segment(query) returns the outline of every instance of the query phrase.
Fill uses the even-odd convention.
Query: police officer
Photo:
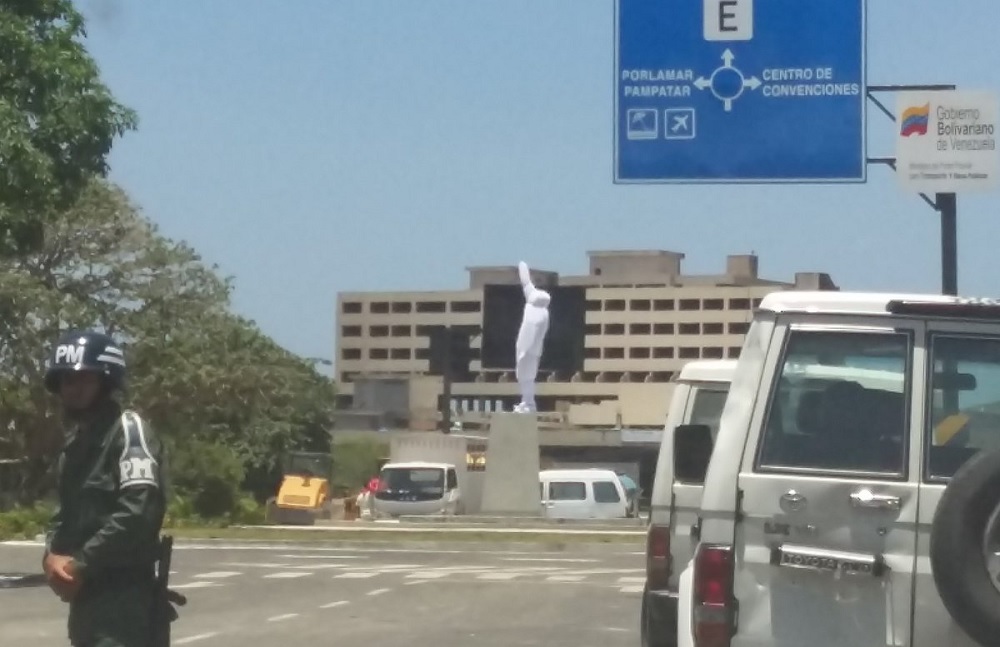
[[[126,366],[123,350],[109,336],[94,332],[65,334],[54,346],[44,380],[47,389],[60,398],[66,417],[74,426],[59,460],[59,509],[50,524],[42,566],[51,588],[69,607],[68,633],[71,644],[78,647],[147,647],[151,642],[155,589],[154,565],[158,557],[159,536],[165,512],[161,446],[147,425],[134,411],[124,411],[116,399],[125,382]]]

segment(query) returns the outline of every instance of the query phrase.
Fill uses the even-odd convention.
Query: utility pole
[[[452,416],[451,405],[452,381],[454,377],[453,370],[453,336],[455,331],[449,327],[446,331],[443,355],[443,367],[442,376],[443,380],[442,401],[440,405],[442,420],[442,433],[449,434],[451,430],[451,420]]]
[[[468,378],[471,358],[470,343],[470,333],[464,329],[447,326],[434,326],[430,332],[429,374],[441,376],[443,384],[442,395],[437,407],[441,416],[441,431],[446,434],[451,432],[452,411],[451,406],[452,389],[454,381]]]
[[[942,293],[946,295],[958,295],[957,266],[957,195],[953,193],[936,193],[934,199],[941,217],[941,251],[942,273]]]

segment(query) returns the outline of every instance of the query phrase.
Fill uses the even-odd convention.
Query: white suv
[[[737,365],[737,360],[695,360],[685,364],[676,378],[658,455],[651,497],[651,505],[646,550],[646,579],[642,600],[640,619],[641,647],[671,647],[677,643],[677,596],[679,571],[675,565],[687,563],[693,555],[694,544],[691,540],[691,531],[697,521],[703,483],[703,474],[688,474],[684,463],[674,465],[674,432],[685,425],[696,424],[707,425],[713,437],[721,416],[731,380]],[[710,450],[711,446],[708,442],[703,448]]]
[[[982,451],[1000,448],[1000,303],[938,296],[788,291],[771,294],[763,300],[746,337],[705,475],[694,558],[679,568],[678,644],[699,647],[960,647],[1000,643],[1000,593],[995,585],[997,507],[1000,502],[1000,452]],[[711,432],[707,427],[688,426],[678,430],[675,461],[690,447],[699,447]]]

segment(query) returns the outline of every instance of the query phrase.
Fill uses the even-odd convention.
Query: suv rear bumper
[[[643,647],[660,647],[673,646],[677,644],[678,607],[678,593],[666,590],[649,590],[644,593],[645,618],[642,629]]]

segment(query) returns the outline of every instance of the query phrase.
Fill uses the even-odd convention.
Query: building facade
[[[671,380],[688,360],[737,358],[754,309],[766,294],[781,289],[838,289],[826,273],[797,273],[791,282],[760,278],[756,255],[731,255],[726,258],[725,271],[717,275],[687,275],[682,272],[683,254],[673,251],[590,251],[588,274],[562,276],[552,271],[532,271],[538,285],[573,285],[586,287],[585,354],[583,370],[569,376],[540,373],[537,396],[539,409],[553,428],[591,429],[654,428],[663,426],[671,391]],[[474,336],[482,328],[484,284],[518,283],[516,267],[469,267],[469,285],[466,289],[410,292],[350,292],[338,294],[335,362],[341,411],[374,412],[380,407],[373,393],[372,382],[394,383],[395,420],[412,428],[435,428],[442,379],[428,375],[428,326],[466,327]],[[510,410],[519,398],[513,371],[484,370],[478,361],[479,338],[473,337],[472,381],[452,385],[452,401],[455,419],[474,424],[498,409]]]

